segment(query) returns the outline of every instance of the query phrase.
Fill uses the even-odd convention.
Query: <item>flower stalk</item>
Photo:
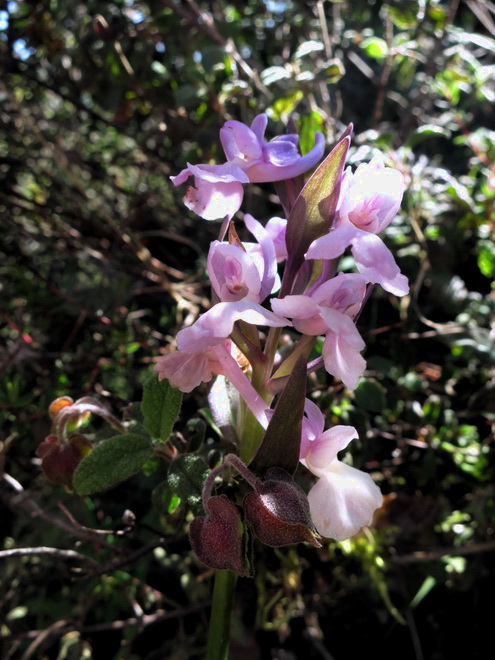
[[[206,660],[228,660],[229,653],[231,621],[234,603],[237,580],[237,574],[230,570],[220,569],[215,571],[214,585],[212,597],[212,603],[208,634],[208,640],[206,656]]]

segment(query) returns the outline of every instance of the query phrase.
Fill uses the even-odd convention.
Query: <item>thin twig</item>
[[[90,573],[81,577],[85,579],[91,579],[98,576],[112,573],[126,565],[133,562],[158,547],[162,546],[165,542],[165,538],[160,538],[151,542],[133,553],[128,555],[124,558],[115,562],[112,562],[104,566],[97,565],[97,570],[93,571]]]
[[[15,557],[37,556],[41,556],[45,555],[50,556],[56,559],[71,560],[80,560],[89,564],[95,568],[100,568],[99,564],[91,558],[87,556],[72,550],[42,546],[36,547],[16,548],[0,551],[0,560]]]
[[[495,540],[477,543],[457,548],[453,547],[447,548],[436,548],[425,551],[418,551],[406,555],[393,557],[389,558],[389,562],[393,564],[399,565],[438,560],[446,556],[465,556],[495,551]]]
[[[39,517],[46,522],[57,527],[72,536],[86,541],[95,542],[112,550],[112,552],[120,552],[114,545],[108,543],[92,530],[79,526],[75,526],[66,521],[59,518],[48,513],[41,508],[33,498],[28,491],[24,490],[21,484],[9,474],[4,473],[2,480],[6,482],[15,492],[15,494],[0,493],[1,498],[5,501],[10,508],[17,512],[21,510],[33,518]]]
[[[49,633],[43,638],[45,639],[50,636],[55,637],[61,637],[70,632],[78,632],[82,634],[88,634],[119,630],[136,626],[145,627],[170,619],[182,617],[195,613],[209,607],[210,601],[204,601],[193,605],[178,608],[170,612],[166,612],[159,610],[153,614],[145,615],[141,617],[132,617],[127,619],[104,623],[95,624],[84,626],[74,624],[64,620],[56,621],[48,630],[32,630],[17,636],[3,637],[3,642],[10,642],[20,639],[22,640],[37,639],[44,633]]]

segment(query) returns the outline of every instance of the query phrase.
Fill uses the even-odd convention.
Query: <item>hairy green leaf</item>
[[[174,460],[170,465],[167,481],[172,492],[185,501],[195,509],[199,508],[201,501],[201,496],[203,484],[209,472],[208,468],[204,460],[198,456],[184,455]]]
[[[180,391],[172,387],[169,382],[165,379],[159,382],[157,376],[153,376],[144,384],[143,395],[141,410],[144,417],[144,426],[153,438],[165,443],[169,437],[180,410],[182,395]]]
[[[73,483],[75,490],[81,495],[88,495],[106,489],[136,474],[151,457],[153,453],[150,439],[137,435],[127,434],[113,437],[96,446],[90,454],[82,460],[74,474]]]

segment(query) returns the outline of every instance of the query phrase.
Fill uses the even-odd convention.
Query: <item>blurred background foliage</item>
[[[209,302],[204,256],[219,227],[189,213],[168,180],[188,162],[223,161],[217,130],[229,117],[248,122],[262,110],[270,115],[269,137],[280,133],[290,116],[297,122],[303,151],[311,149],[314,130],[324,130],[330,146],[350,121],[355,127],[350,163],[366,162],[378,147],[406,177],[407,191],[401,212],[385,236],[412,285],[411,296],[400,300],[376,290],[358,324],[367,342],[367,376],[353,394],[324,374],[313,375],[310,392],[332,423],[352,423],[361,431],[349,461],[373,473],[387,498],[373,529],[345,543],[327,543],[321,551],[301,546],[274,551],[257,545],[255,580],[240,580],[234,620],[233,654],[238,658],[353,658],[373,647],[384,658],[443,660],[448,657],[486,658],[485,641],[490,642],[495,566],[494,422],[495,418],[495,225],[495,11],[489,0],[337,2],[321,0],[147,0],[0,2],[0,497],[3,534],[0,597],[0,636],[3,658],[202,659],[212,574],[191,553],[186,533],[192,512],[180,495],[159,489],[167,469],[152,462],[142,474],[94,498],[81,498],[46,483],[34,450],[49,431],[48,405],[56,396],[97,396],[118,416],[129,402],[138,400],[154,359],[166,349],[183,321],[190,322]],[[204,389],[186,397],[173,440],[179,449],[215,463],[220,440],[197,411],[205,406]],[[263,220],[281,212],[271,186],[251,185],[242,208]],[[79,555],[6,556],[12,549],[43,546],[78,551]]]

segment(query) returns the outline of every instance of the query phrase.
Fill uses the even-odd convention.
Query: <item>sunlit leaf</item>
[[[182,395],[180,391],[172,387],[169,382],[165,379],[158,381],[158,377],[154,374],[145,384],[143,390],[143,398],[141,406],[141,411],[144,417],[144,427],[150,434],[154,438],[162,442],[167,441],[169,437],[179,412],[182,399]]]

